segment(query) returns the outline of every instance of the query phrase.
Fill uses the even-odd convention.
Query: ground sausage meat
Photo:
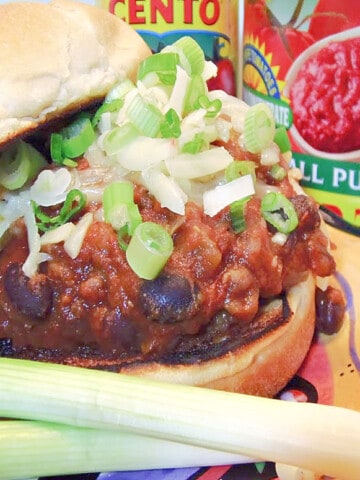
[[[184,336],[195,335],[223,311],[234,322],[250,322],[256,315],[260,299],[277,295],[296,282],[310,269],[324,276],[333,273],[335,265],[328,251],[328,241],[319,228],[319,216],[311,199],[294,194],[292,200],[300,219],[300,227],[289,236],[284,246],[273,241],[274,232],[261,216],[259,199],[255,197],[248,202],[245,210],[246,232],[237,235],[232,231],[228,208],[211,218],[205,215],[200,207],[190,201],[187,205],[185,219],[164,209],[141,187],[136,187],[135,196],[143,219],[165,225],[172,234],[175,250],[160,276],[152,282],[139,279],[128,265],[124,251],[120,248],[116,233],[109,224],[97,220],[90,226],[78,258],[71,259],[60,244],[48,246],[46,250],[52,259],[42,264],[39,272],[32,281],[46,287],[45,292],[23,280],[19,271],[28,253],[25,227],[19,221],[14,229],[12,239],[0,255],[0,338],[11,338],[15,347],[30,346],[37,348],[61,349],[70,352],[82,345],[119,357],[137,354],[145,356],[164,355],[172,351]],[[38,315],[33,314],[34,305],[43,305]],[[27,301],[19,299],[25,293]]]

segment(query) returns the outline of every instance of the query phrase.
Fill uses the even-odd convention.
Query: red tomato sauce
[[[290,96],[294,118],[294,122],[301,136],[313,147],[321,151],[335,153],[342,153],[360,149],[360,37],[331,43],[313,55],[303,64],[291,89]]]

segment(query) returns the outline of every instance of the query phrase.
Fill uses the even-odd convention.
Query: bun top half
[[[68,0],[55,0],[48,4],[27,2],[0,4],[0,148],[16,138],[31,132],[52,119],[82,108],[103,98],[115,83],[126,77],[133,78],[140,62],[151,53],[147,45],[133,29],[119,18],[105,11],[89,5]]]

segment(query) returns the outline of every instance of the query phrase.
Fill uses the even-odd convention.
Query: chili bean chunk
[[[26,277],[19,263],[11,263],[8,267],[5,273],[4,280],[4,284],[5,290],[12,304],[23,314],[31,318],[40,320],[46,318],[50,312],[52,304],[52,290],[49,284],[48,279],[45,275],[37,274],[30,279]]]
[[[154,280],[144,282],[140,290],[140,299],[143,304],[143,308],[146,315],[150,318],[158,321],[162,323],[172,323],[182,321],[193,315],[197,308],[198,301],[196,293],[186,278],[173,274],[167,274],[163,273]]]
[[[337,333],[340,329],[343,323],[345,310],[346,308],[344,299],[340,291],[332,287],[328,287],[325,291],[317,288],[316,293],[316,324],[318,331],[330,335]]]

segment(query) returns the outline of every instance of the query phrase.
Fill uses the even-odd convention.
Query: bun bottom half
[[[315,326],[315,280],[310,274],[305,280],[290,289],[286,296],[290,311],[286,322],[269,332],[265,333],[255,340],[228,351],[214,358],[190,364],[156,362],[133,364],[120,368],[120,372],[129,374],[138,375],[167,382],[200,386],[215,389],[268,397],[273,397],[281,390],[296,373],[303,361],[309,349],[313,338]],[[267,312],[270,317],[278,315],[275,307]]]
[[[260,307],[259,313],[255,319],[236,335],[229,334],[225,341],[201,341],[194,347],[190,347],[186,344],[182,351],[174,352],[168,357],[160,360],[137,357],[123,359],[111,357],[94,352],[86,348],[70,355],[57,350],[38,350],[29,348],[11,350],[10,356],[54,363],[58,363],[145,377],[165,382],[189,385],[267,397],[273,397],[283,388],[299,369],[309,349],[315,329],[315,281],[311,274],[306,279],[290,289],[285,296],[274,299]]]

